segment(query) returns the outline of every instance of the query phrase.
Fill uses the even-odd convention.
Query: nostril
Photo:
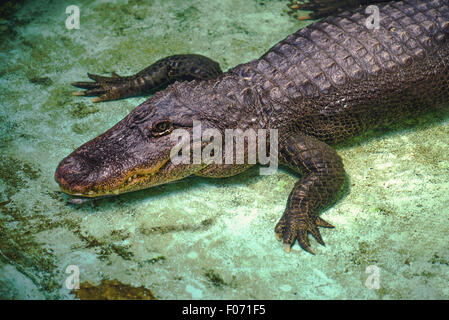
[[[55,180],[62,186],[68,189],[77,185],[81,184],[89,174],[90,169],[86,160],[79,156],[72,155],[63,159],[58,166],[55,173]]]
[[[86,170],[87,168],[84,161],[78,157],[68,157],[64,163],[62,164],[65,170],[66,170],[73,174],[79,174]]]

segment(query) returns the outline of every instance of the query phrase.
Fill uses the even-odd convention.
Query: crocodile
[[[375,127],[404,119],[408,116],[443,107],[449,102],[449,6],[448,0],[369,1],[376,4],[379,15],[378,26],[372,27],[366,23],[368,18],[366,0],[342,0],[340,4],[356,3],[353,9],[335,10],[335,0],[315,0],[308,3],[296,2],[291,9],[316,9],[316,15],[326,15],[323,19],[310,24],[276,44],[260,58],[237,66],[223,73],[217,63],[207,57],[196,55],[178,55],[163,59],[134,76],[122,77],[114,73],[111,78],[88,74],[94,82],[77,82],[73,84],[86,90],[73,94],[85,96],[98,96],[95,101],[107,101],[158,90],[108,131],[82,145],[61,161],[55,172],[55,178],[63,192],[73,196],[90,198],[110,196],[163,184],[193,175],[218,178],[236,175],[253,166],[246,157],[243,163],[235,164],[211,163],[207,161],[179,163],[170,162],[170,152],[178,144],[170,136],[177,129],[183,129],[192,134],[195,122],[201,122],[201,130],[215,129],[222,133],[227,129],[276,129],[278,133],[276,148],[278,162],[301,175],[287,199],[285,211],[274,229],[276,238],[283,243],[284,250],[289,253],[295,240],[306,251],[314,253],[309,238],[311,234],[321,245],[325,245],[318,227],[334,228],[319,214],[337,200],[346,178],[342,159],[331,146]],[[185,145],[194,144],[191,139]]]

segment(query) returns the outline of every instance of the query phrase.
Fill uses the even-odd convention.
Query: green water
[[[305,25],[286,15],[286,1],[227,0],[155,1],[77,1],[80,11],[80,29],[66,29],[66,7],[75,3],[68,1],[30,1],[11,6],[3,5],[0,18],[0,242],[0,298],[75,299],[66,285],[66,266],[77,265],[81,282],[96,284],[108,278],[135,287],[144,286],[160,299],[449,299],[449,110],[414,119],[387,130],[380,129],[339,146],[337,150],[344,160],[349,182],[343,199],[322,214],[325,219],[337,227],[321,231],[327,246],[323,247],[311,240],[316,256],[308,254],[295,245],[287,255],[274,237],[274,229],[297,177],[284,170],[270,176],[259,176],[257,168],[236,177],[220,180],[193,178],[176,183],[76,206],[67,204],[53,179],[54,170],[61,159],[78,146],[108,129],[146,99],[140,98],[94,104],[87,98],[72,96],[71,82],[87,79],[86,72],[107,74],[112,71],[125,75],[135,73],[160,58],[177,53],[199,53],[217,60],[224,70],[258,57],[278,41]],[[366,282],[371,273],[366,271],[368,266],[376,266],[379,273],[379,289],[367,288]]]

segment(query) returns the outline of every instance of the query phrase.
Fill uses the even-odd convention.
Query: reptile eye
[[[159,136],[164,135],[169,133],[173,130],[173,126],[171,121],[169,120],[163,120],[154,124],[152,128],[151,129],[153,135],[155,136]]]

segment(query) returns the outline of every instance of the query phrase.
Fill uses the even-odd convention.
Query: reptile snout
[[[58,184],[65,190],[75,193],[77,192],[82,193],[85,191],[88,186],[88,177],[92,171],[89,165],[88,161],[81,156],[77,155],[72,155],[63,159],[58,166],[55,172],[55,179]]]

